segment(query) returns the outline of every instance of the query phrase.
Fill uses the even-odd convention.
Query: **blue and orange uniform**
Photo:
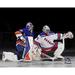
[[[24,58],[24,57],[29,50],[29,47],[31,47],[29,46],[29,42],[28,42],[28,36],[32,36],[32,37],[34,36],[34,33],[32,32],[32,33],[27,28],[24,28],[22,29],[22,32],[18,31],[14,33],[20,32],[20,34],[22,34],[22,37],[24,37],[25,38],[25,43],[24,40],[21,39],[21,36],[18,37],[16,42],[17,56],[18,56],[18,59]],[[23,33],[23,34],[22,33]]]

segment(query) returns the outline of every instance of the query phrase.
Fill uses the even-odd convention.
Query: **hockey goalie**
[[[42,33],[41,33],[37,36],[37,38],[35,39],[34,44],[35,47],[34,47],[37,52],[39,53],[40,52],[40,55],[39,55],[41,58],[46,57],[52,60],[58,59],[58,58],[64,59],[64,57],[61,55],[63,52],[64,51],[64,47],[65,47],[65,39],[69,38],[69,39],[72,39],[74,37],[72,32],[67,32],[67,33],[63,34],[62,33],[55,33],[50,30],[50,27],[47,25],[44,26],[42,30]],[[51,57],[49,55],[50,52],[53,52],[53,54],[55,56]],[[62,42],[59,41],[59,40],[62,40]],[[41,50],[41,52],[39,51],[38,50]],[[35,52],[35,54],[38,54]],[[39,49],[38,48],[39,48]],[[37,49],[38,49],[38,50]],[[36,58],[35,59],[36,59]]]
[[[21,44],[21,42],[16,44],[16,47],[19,55],[18,56],[19,58],[20,54],[21,56],[20,60],[21,58],[24,59],[26,61],[32,61],[31,52],[32,54],[31,50],[32,52],[33,39],[34,34],[33,31],[33,27],[34,27],[32,23],[30,22],[28,22],[24,28],[19,30],[20,33],[21,31],[22,35],[23,36],[19,36],[19,40],[23,42]],[[21,54],[21,53],[22,53],[23,54]]]
[[[11,61],[19,61],[21,59],[24,61],[32,61],[32,54],[31,50],[32,52],[33,42],[33,24],[30,22],[28,22],[24,28],[17,31],[15,33],[17,39],[16,42],[16,54],[15,54],[11,52],[3,52],[2,59],[4,61],[8,60]]]

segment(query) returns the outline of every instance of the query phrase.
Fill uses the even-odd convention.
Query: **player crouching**
[[[35,45],[39,46],[41,48],[41,58],[46,57],[53,60],[58,59],[58,58],[64,59],[64,57],[61,54],[63,53],[64,50],[64,47],[65,47],[65,42],[63,41],[68,38],[70,39],[72,39],[74,36],[73,36],[72,32],[68,32],[68,33],[62,34],[62,33],[55,33],[50,30],[49,26],[46,25],[43,27],[43,29],[42,29],[42,33],[39,34],[38,37],[35,39]],[[49,52],[55,52],[53,53],[54,57],[51,57],[49,56],[50,55]],[[62,40],[62,42],[57,42],[58,40]],[[55,40],[57,40],[56,42]],[[49,55],[48,55],[49,54]]]

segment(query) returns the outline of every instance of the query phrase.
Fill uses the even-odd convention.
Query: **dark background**
[[[0,8],[0,51],[6,50],[9,51],[7,50],[11,51],[14,50],[15,52],[15,44],[16,38],[14,34],[15,31],[24,27],[25,27],[25,24],[30,21],[34,24],[34,27],[35,37],[41,32],[42,26],[45,26],[43,25],[48,24],[50,27],[52,31],[57,32],[66,33],[64,32],[72,31],[75,35],[75,9],[73,8]],[[66,48],[63,54],[65,55],[65,53],[69,55],[69,54],[71,55],[75,55],[75,38],[71,40],[67,39],[66,42]]]

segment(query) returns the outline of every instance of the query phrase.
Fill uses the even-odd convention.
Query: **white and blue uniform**
[[[59,42],[54,42],[54,40],[62,40],[63,39],[64,40],[62,34],[58,33],[55,33],[51,32],[48,34],[47,34],[43,32],[42,33],[38,35],[38,36],[35,40],[35,44],[40,45],[41,49],[42,49],[41,52],[42,53],[46,54],[50,54],[48,53],[52,51],[54,52],[53,56],[54,54],[54,58],[52,60],[56,59],[57,58],[63,58],[61,55],[64,50],[64,42],[63,43]],[[45,57],[43,56],[45,55],[41,54],[41,57]]]
[[[42,49],[47,50],[49,50],[57,44],[57,43],[54,42],[54,40],[61,39],[62,38],[62,34],[58,33],[55,33],[51,32],[48,34],[47,34],[43,32],[42,33],[41,32],[35,40],[35,43],[40,45]]]

